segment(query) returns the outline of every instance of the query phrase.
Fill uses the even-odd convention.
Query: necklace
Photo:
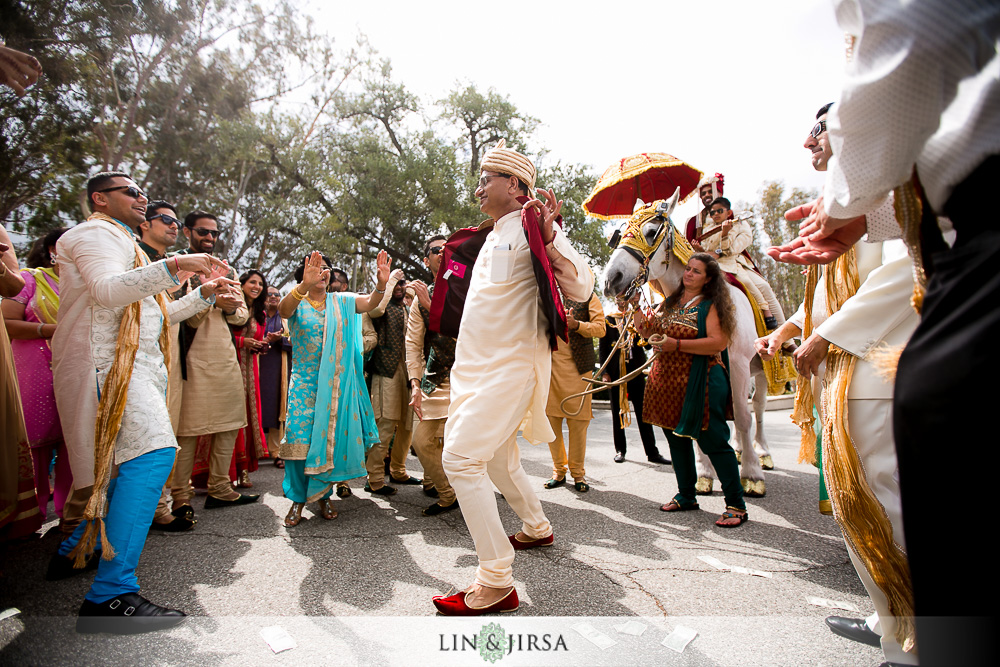
[[[316,311],[321,311],[325,309],[325,299],[316,301],[306,296],[306,300]]]

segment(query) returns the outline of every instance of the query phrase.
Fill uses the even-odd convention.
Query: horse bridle
[[[609,242],[610,247],[617,249],[621,248],[640,263],[641,268],[636,278],[622,296],[627,298],[645,283],[648,275],[649,262],[666,237],[668,251],[673,248],[675,231],[666,214],[669,207],[669,201],[659,201],[654,208],[652,204],[639,210],[631,217],[626,225],[626,233],[623,237],[620,228],[615,231]],[[649,244],[641,228],[652,220],[658,223],[653,242]]]
[[[635,212],[626,225],[626,233],[623,238],[620,228],[616,229],[609,242],[609,246],[613,249],[621,248],[637,260],[641,264],[641,269],[636,278],[622,296],[627,299],[647,281],[648,267],[652,257],[666,238],[668,256],[673,251],[675,230],[666,214],[669,207],[669,201],[659,201]],[[585,396],[616,387],[626,383],[643,372],[653,363],[659,352],[655,352],[638,368],[613,381],[605,382],[601,378],[612,356],[615,349],[624,350],[628,345],[628,322],[631,318],[630,311],[621,313],[621,333],[610,354],[593,377],[583,377],[584,381],[594,386],[586,390],[566,397],[560,403],[560,408],[566,415],[577,416],[582,410]],[[653,242],[647,243],[641,227],[653,220],[658,223]],[[581,398],[580,407],[572,414],[566,406],[567,402],[576,398]],[[655,339],[662,336],[653,335],[650,342],[659,344]]]

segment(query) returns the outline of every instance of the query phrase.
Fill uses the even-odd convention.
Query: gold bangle
[[[290,292],[291,296],[295,299],[300,302],[305,299],[307,295],[300,295],[296,287]]]

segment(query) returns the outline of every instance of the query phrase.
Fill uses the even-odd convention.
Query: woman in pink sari
[[[240,276],[241,287],[251,316],[243,327],[232,327],[238,359],[244,382],[247,411],[247,426],[238,434],[234,457],[237,487],[244,488],[252,487],[248,474],[258,469],[258,459],[269,456],[261,419],[260,387],[258,354],[269,349],[265,337],[267,283],[261,271],[251,269]]]
[[[54,395],[49,340],[55,332],[59,301],[58,289],[59,281],[55,252],[56,241],[67,230],[56,229],[35,243],[27,258],[29,268],[21,271],[25,285],[20,293],[2,303],[4,322],[10,339],[33,462],[35,490],[40,512],[44,520],[51,494],[56,514],[61,518],[64,504],[73,482]],[[50,490],[49,471],[55,455],[55,488]]]

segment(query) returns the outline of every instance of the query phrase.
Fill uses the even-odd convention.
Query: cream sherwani
[[[492,488],[494,483],[524,523],[521,529],[532,540],[548,536],[553,531],[521,466],[516,437],[520,427],[529,443],[551,442],[555,437],[544,412],[551,373],[551,354],[546,322],[519,209],[500,217],[487,237],[474,266],[456,349],[456,360],[451,373],[451,401],[445,433],[443,466],[454,488],[476,546],[479,563],[476,582],[496,589],[514,585],[511,569],[514,553],[500,518]],[[572,247],[563,231],[555,226],[553,241],[545,248],[557,281],[567,297],[585,303],[593,293],[594,277],[585,260]]]
[[[909,304],[913,288],[912,265],[902,241],[891,240],[879,243],[859,242],[856,246],[859,279],[863,282],[857,293],[836,313],[828,318],[825,289],[818,288],[815,295],[813,313],[814,332],[831,343],[858,357],[848,392],[848,431],[864,467],[867,482],[888,516],[896,543],[905,549],[892,422],[893,382],[882,379],[871,362],[871,351],[884,344],[895,347],[906,343],[920,319]],[[886,597],[875,584],[862,562],[848,544],[849,555],[878,613],[868,622],[872,629],[882,635],[882,648],[887,661],[902,664],[916,664],[916,655],[904,652],[894,637],[896,624],[890,614]],[[891,199],[870,215],[870,223],[875,223],[880,216],[894,221]],[[801,328],[805,322],[801,307],[790,320]],[[814,382],[814,396],[821,396],[815,383],[826,374],[822,366]]]
[[[177,284],[163,260],[135,269],[135,246],[124,226],[100,220],[90,220],[69,230],[58,240],[61,296],[58,327],[52,341],[54,387],[76,489],[91,487],[94,482],[94,430],[101,386],[115,358],[119,327],[125,307],[136,301],[141,301],[139,345],[128,389],[128,396],[115,449],[115,465],[120,464],[157,449],[177,447],[166,404],[167,372],[159,345],[159,334],[165,323],[154,295]],[[211,305],[196,291],[179,300],[168,303],[168,314],[171,320],[184,320]]]

